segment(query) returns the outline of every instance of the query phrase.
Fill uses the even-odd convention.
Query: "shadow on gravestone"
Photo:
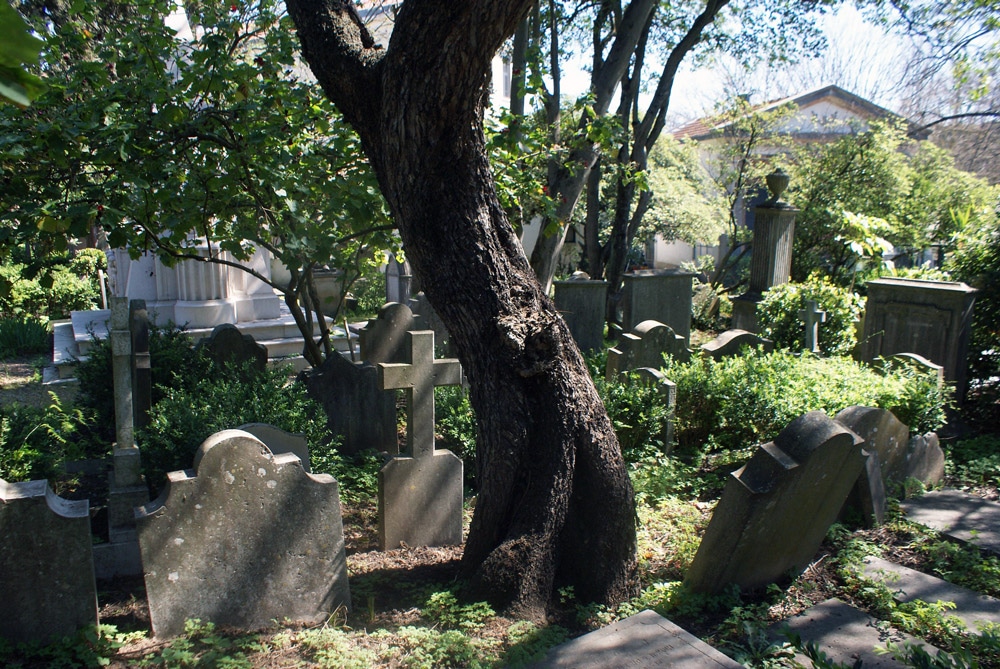
[[[242,333],[235,325],[227,323],[216,326],[208,337],[199,341],[195,348],[203,350],[214,363],[221,366],[233,365],[239,368],[250,362],[254,371],[263,372],[266,368],[268,356],[266,347],[256,342],[251,335]]]
[[[713,340],[702,345],[700,349],[703,354],[717,361],[727,357],[743,355],[743,350],[749,348],[755,350],[760,346],[766,354],[774,350],[773,342],[756,334],[740,329],[731,329],[722,333]]]
[[[383,362],[390,363],[403,363],[407,361],[408,351],[405,346],[405,333],[416,329],[414,314],[407,305],[396,303],[387,303],[381,307],[376,318],[370,320],[359,332],[361,360],[374,364]]]
[[[290,453],[298,457],[302,463],[303,468],[307,473],[311,473],[308,443],[304,433],[292,433],[266,423],[249,423],[237,427],[236,429],[250,434],[260,440],[275,455]]]
[[[909,440],[909,428],[898,420],[891,412],[882,409],[855,405],[844,409],[835,416],[834,420],[851,430],[864,440],[864,449],[866,453],[866,463],[856,484],[845,504],[845,512],[855,511],[861,514],[863,520],[867,525],[880,524],[884,521],[888,494],[898,497],[902,491],[904,481],[896,479],[891,473],[905,457],[906,445]]]
[[[676,334],[671,327],[654,320],[647,320],[637,325],[632,332],[621,336],[616,346],[609,350],[606,366],[606,381],[612,381],[622,374],[642,367],[659,368],[664,365],[664,355],[669,355],[683,362],[689,360],[691,352],[686,346],[684,338]]]
[[[352,455],[369,449],[394,454],[399,450],[397,430],[396,395],[394,391],[385,391],[379,387],[377,366],[370,362],[351,362],[339,354],[333,354],[318,368],[302,371],[298,377],[306,386],[308,394],[323,407],[329,431],[342,439],[338,448],[343,455]]]
[[[11,483],[0,479],[0,622],[0,636],[14,642],[47,642],[73,634],[80,628],[98,624],[98,610],[88,501],[66,500],[54,494],[45,480]]]
[[[790,573],[798,573],[809,563],[842,507],[865,462],[861,438],[817,410],[794,419],[772,442],[762,445],[745,465],[731,475],[685,580],[694,592],[716,593],[728,584],[735,584],[742,589],[758,588],[778,581]]]
[[[227,430],[206,438],[195,457],[195,471],[170,472],[165,492],[155,501],[135,510],[151,621],[155,636],[173,636],[184,632],[185,619],[196,618],[219,625],[255,631],[285,619],[313,624],[324,621],[338,606],[351,607],[338,483],[330,475],[307,475],[296,455],[272,455],[264,444],[245,431]]]

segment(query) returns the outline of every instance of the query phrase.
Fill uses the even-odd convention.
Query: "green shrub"
[[[475,464],[477,429],[476,417],[467,391],[460,385],[435,388],[435,410],[436,432],[441,437],[438,441],[437,448],[450,450],[463,460],[465,464],[464,469],[466,484],[474,488],[475,484],[476,465]]]
[[[947,447],[946,470],[954,485],[983,486],[1000,486],[1000,434],[989,434],[955,442]]]
[[[45,409],[12,404],[0,405],[0,478],[10,482],[55,478],[63,461],[84,458],[83,442],[77,438],[85,423],[81,410],[64,407],[55,393],[50,393],[51,403]]]
[[[687,363],[669,361],[665,373],[677,386],[677,442],[680,449],[713,451],[739,449],[771,440],[795,418],[811,410],[821,410],[832,416],[850,405],[874,406],[892,411],[917,434],[938,428],[943,422],[948,390],[939,390],[933,376],[908,367],[883,372],[846,358],[797,357],[789,352],[780,350],[770,354],[758,352],[717,362],[709,358],[696,358]]]
[[[99,295],[97,284],[88,276],[79,274],[73,269],[65,265],[54,267],[48,274],[44,273],[29,277],[24,276],[25,267],[20,265],[0,265],[0,277],[11,283],[10,291],[5,295],[0,296],[0,314],[11,316],[29,316],[43,320],[53,320],[69,317],[70,311],[96,308]]]
[[[666,446],[663,439],[670,417],[664,398],[659,389],[650,384],[643,383],[634,372],[608,383],[602,375],[595,378],[595,384],[611,420],[625,459],[632,464],[662,453]]]
[[[245,369],[218,372],[190,383],[180,383],[175,387],[160,387],[161,398],[151,407],[149,424],[137,433],[137,441],[142,451],[143,466],[149,481],[154,485],[163,479],[166,472],[191,467],[195,451],[207,437],[220,430],[235,428],[244,423],[264,422],[287,431],[304,433],[311,450],[322,450],[330,447],[331,439],[321,407],[308,396],[304,384],[288,381],[288,370],[278,368],[254,374]],[[319,458],[328,463],[336,461],[325,455]]]
[[[32,317],[10,317],[8,318],[0,318],[0,358],[6,358],[31,354],[46,353],[50,351],[51,343],[47,325],[39,320]]]
[[[826,312],[826,321],[819,325],[819,348],[824,355],[845,355],[851,352],[857,341],[855,324],[861,313],[862,302],[859,296],[848,290],[836,286],[827,279],[813,275],[805,283],[788,283],[769,289],[758,306],[757,313],[761,336],[771,339],[776,347],[797,351],[805,346],[805,326],[798,312],[806,307],[807,300],[815,301],[819,309]]]

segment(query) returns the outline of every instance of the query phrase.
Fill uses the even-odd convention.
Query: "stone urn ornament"
[[[772,172],[765,176],[765,181],[768,189],[773,197],[766,203],[771,206],[788,206],[787,203],[781,201],[780,196],[787,188],[791,177],[779,167]]]

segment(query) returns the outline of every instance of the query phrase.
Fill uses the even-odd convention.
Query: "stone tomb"
[[[761,346],[766,353],[774,350],[773,342],[756,334],[740,329],[731,329],[722,333],[713,340],[702,345],[700,349],[703,354],[717,361],[728,357],[741,355],[744,349],[748,348],[755,350]]]
[[[409,546],[437,546],[462,544],[463,461],[448,450],[435,450],[434,386],[459,385],[462,380],[461,364],[455,359],[434,360],[434,333],[430,331],[408,332],[410,364],[382,363],[378,364],[380,384],[384,389],[405,389],[407,404],[407,453],[389,460],[379,473],[378,498],[380,547],[384,550],[398,548],[402,544]]]
[[[590,280],[586,273],[576,271],[570,280],[553,282],[555,306],[566,322],[577,344],[582,351],[599,350],[604,346],[604,329],[608,281]]]
[[[686,631],[651,610],[646,610],[551,649],[541,661],[528,665],[533,669],[603,669],[633,667],[647,669],[662,668],[739,669],[741,665]]]
[[[686,346],[685,339],[674,332],[673,328],[654,320],[648,320],[637,325],[632,332],[622,335],[616,347],[609,349],[606,367],[606,380],[611,381],[615,379],[621,374],[643,367],[658,369],[664,365],[664,355],[669,355],[681,361],[687,361],[690,357],[690,351]]]
[[[690,340],[693,273],[676,270],[644,270],[624,275],[622,304],[622,328],[628,330],[647,320],[656,320],[671,327],[676,334],[682,337],[686,346]]]
[[[865,458],[860,437],[821,412],[813,411],[797,418],[770,443],[762,445],[746,465],[731,475],[686,578],[686,583],[695,591],[713,593],[732,583],[744,589],[758,588],[777,581],[791,572],[799,573],[814,556],[829,527],[836,519],[864,464]]]
[[[80,627],[97,625],[98,612],[88,502],[65,500],[54,494],[45,480],[9,483],[0,479],[0,621],[0,636],[14,642],[46,642],[75,633]]]
[[[186,618],[197,618],[220,625],[252,630],[267,627],[276,619],[320,623],[340,606],[350,607],[343,529],[338,484],[330,475],[307,475],[295,454],[273,455],[262,442],[242,430],[225,430],[209,437],[200,447],[195,459],[195,471],[171,472],[164,492],[156,501],[135,510],[152,628],[157,637],[182,634]]]

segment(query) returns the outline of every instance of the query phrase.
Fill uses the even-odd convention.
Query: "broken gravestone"
[[[46,642],[73,634],[80,628],[98,624],[98,611],[90,526],[89,504],[86,500],[70,501],[55,495],[45,480],[9,483],[0,479],[0,610],[0,636],[12,642]]]
[[[243,431],[225,430],[206,439],[195,456],[195,471],[170,472],[164,493],[156,501],[135,510],[152,628],[157,637],[183,634],[185,619],[196,618],[219,625],[251,630],[267,627],[275,620],[287,619],[315,624],[324,621],[338,606],[350,607],[345,550],[338,483],[329,475],[307,475],[295,454],[273,455],[261,441]]]
[[[809,563],[842,507],[864,464],[862,439],[818,410],[794,419],[772,442],[762,445],[747,463],[731,475],[685,580],[693,591],[713,593],[732,583],[743,589],[757,588],[777,581],[790,573],[797,573]]]
[[[606,380],[611,381],[615,379],[621,374],[643,367],[658,369],[664,365],[664,356],[669,355],[681,361],[687,361],[690,357],[690,351],[686,346],[685,339],[675,333],[671,327],[655,320],[647,320],[637,325],[632,331],[621,336],[615,348],[609,349],[606,367]]]
[[[408,332],[410,363],[379,363],[380,385],[385,389],[401,389],[405,390],[407,409],[407,448],[405,454],[391,458],[379,473],[378,502],[380,547],[384,550],[397,548],[402,544],[409,546],[437,546],[462,544],[463,461],[448,450],[435,450],[434,387],[445,385],[460,385],[462,378],[461,364],[455,359],[434,359],[434,333],[430,331]]]
[[[304,433],[292,433],[266,423],[249,423],[237,427],[236,429],[250,434],[263,442],[270,452],[275,455],[290,453],[298,457],[302,463],[303,468],[307,473],[311,472],[308,443]]]
[[[746,349],[755,350],[762,347],[765,353],[773,351],[773,342],[756,334],[740,329],[731,329],[722,333],[713,340],[702,345],[699,349],[707,356],[717,361],[727,357],[738,356]]]

